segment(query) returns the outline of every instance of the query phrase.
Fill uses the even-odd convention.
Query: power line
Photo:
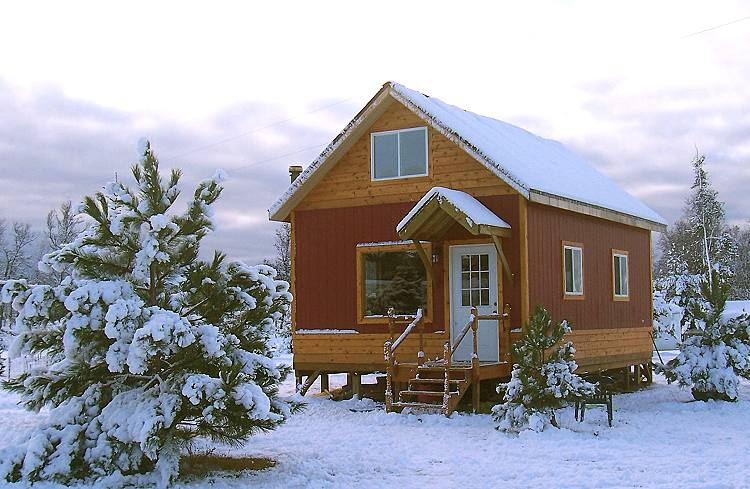
[[[227,168],[227,171],[231,174],[232,172],[244,170],[258,165],[267,162],[276,160],[293,155],[317,148],[322,148],[329,143],[321,143],[319,144],[313,145],[280,155],[268,158],[261,160],[255,161],[251,163],[237,167],[231,168]]]
[[[339,105],[352,100],[352,98],[348,98],[323,106],[296,116],[274,122],[236,135],[185,151],[185,152],[170,156],[162,159],[164,161],[176,159],[183,157],[190,154],[212,148],[269,128],[286,123],[304,116],[324,110],[334,106]]]
[[[750,16],[746,16],[720,25],[719,25],[688,34],[680,38],[683,39],[690,37],[699,35],[708,32],[715,30],[731,25],[747,20],[750,20]]]

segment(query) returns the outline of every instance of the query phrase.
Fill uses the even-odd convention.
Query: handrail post
[[[478,311],[476,307],[471,307],[472,320],[473,350],[471,363],[472,369],[472,408],[474,413],[478,412],[480,405],[480,395],[479,372],[480,364],[478,352]]]
[[[393,394],[393,379],[394,361],[392,347],[392,343],[390,340],[385,342],[384,348],[384,352],[386,363],[386,378],[385,401],[386,412],[388,413],[392,411]]]
[[[385,407],[387,413],[392,411],[393,393],[393,379],[395,359],[394,358],[393,346],[395,329],[395,312],[393,307],[389,307],[387,311],[388,318],[389,340],[385,342],[384,348],[384,352],[386,364],[386,379],[385,402]]]
[[[453,413],[450,405],[450,377],[451,365],[452,349],[449,341],[446,341],[444,345],[444,387],[443,408],[446,416],[449,417]]]
[[[393,307],[389,307],[387,311],[388,319],[389,340],[392,344],[394,340],[395,324],[395,311]]]
[[[418,362],[418,366],[422,366],[425,362],[424,341],[423,337],[424,331],[424,322],[421,318],[417,325],[419,333],[419,341]]]
[[[510,304],[505,304],[502,315],[502,319],[501,323],[506,336],[506,360],[512,365],[511,329],[509,323],[510,314],[511,308]]]

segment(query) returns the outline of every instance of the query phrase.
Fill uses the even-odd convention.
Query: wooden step
[[[405,409],[414,409],[420,411],[425,411],[433,413],[444,413],[443,409],[442,404],[429,404],[417,402],[394,402],[392,405],[393,409],[400,412]]]
[[[409,380],[410,385],[412,383],[433,384],[437,384],[444,385],[444,378],[413,378]],[[450,379],[449,382],[451,384],[459,384],[467,381],[464,379]]]
[[[431,391],[409,390],[400,391],[400,395],[404,396],[415,396],[434,397],[438,397],[442,399],[444,395],[444,391]],[[451,396],[459,395],[459,391],[450,391],[449,394]]]
[[[417,377],[419,380],[430,379],[438,379],[443,380],[445,376],[445,369],[434,367],[419,367],[417,371]],[[449,378],[452,380],[465,380],[471,376],[471,368],[458,368],[456,369],[452,368],[449,373]]]

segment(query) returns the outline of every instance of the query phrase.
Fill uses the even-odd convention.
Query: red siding
[[[387,326],[378,324],[357,325],[356,275],[356,244],[361,243],[400,240],[395,230],[396,225],[415,203],[399,203],[371,206],[299,211],[295,212],[295,234],[296,254],[295,258],[296,324],[297,329],[355,329],[364,333],[387,331]],[[478,199],[509,223],[514,230],[518,229],[518,196],[491,196]],[[441,255],[441,261],[434,266],[433,303],[433,321],[432,330],[445,330],[444,315],[443,263],[447,258]],[[502,240],[512,271],[518,275],[518,240],[516,236],[510,240]],[[517,280],[515,286],[504,283],[505,301],[511,303],[514,313],[520,312],[520,291]],[[462,228],[456,226],[445,235],[445,240],[452,240],[473,238]]]
[[[566,319],[571,321],[574,329],[641,327],[651,325],[650,238],[649,231],[538,204],[529,203],[528,208],[529,289],[531,312],[538,303],[550,309],[553,319]],[[562,258],[561,245],[562,240],[583,243],[584,300],[563,300]],[[611,252],[612,248],[629,251],[629,278],[630,300],[626,302],[613,301],[612,264]]]

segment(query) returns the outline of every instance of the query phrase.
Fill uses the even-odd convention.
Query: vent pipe
[[[303,167],[298,165],[289,166],[290,183],[293,183],[302,172],[303,171]]]

